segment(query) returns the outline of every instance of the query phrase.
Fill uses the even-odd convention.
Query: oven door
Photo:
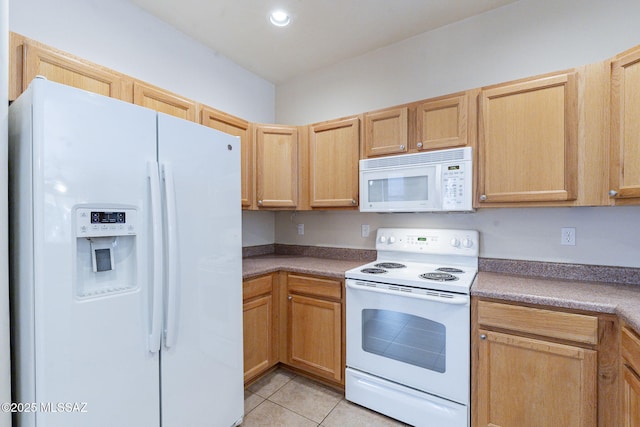
[[[351,368],[466,405],[469,405],[470,375],[470,296],[439,292],[427,294],[412,293],[397,287],[358,280],[346,279],[346,330],[347,366]]]

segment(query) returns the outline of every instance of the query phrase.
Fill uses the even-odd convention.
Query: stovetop
[[[473,230],[411,229],[381,229],[377,231],[376,247],[378,254],[376,261],[351,269],[344,274],[346,278],[366,281],[468,294],[477,273],[479,246],[479,236],[477,231]]]

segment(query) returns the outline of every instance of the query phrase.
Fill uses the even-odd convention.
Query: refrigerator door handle
[[[169,348],[175,345],[177,332],[178,286],[178,280],[179,276],[178,267],[178,253],[175,186],[173,175],[173,171],[170,164],[163,164],[162,166],[165,194],[166,208],[168,263],[167,269],[167,306],[164,341],[165,347]]]
[[[149,336],[149,351],[153,353],[160,351],[162,324],[162,285],[163,281],[162,272],[163,268],[162,263],[162,215],[160,181],[158,163],[150,160],[147,164],[147,174],[150,184],[151,212],[153,251],[153,275],[151,283],[151,296],[152,300],[151,309],[151,332]]]

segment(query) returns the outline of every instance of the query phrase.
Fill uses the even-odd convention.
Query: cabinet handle
[[[400,147],[400,150],[404,150],[405,148],[405,146],[404,145],[400,145],[399,149]]]
[[[485,334],[480,334],[480,338],[481,340],[485,340],[487,339],[487,335]]]
[[[483,195],[480,196],[480,201],[485,201],[487,200],[487,196],[483,194]]]
[[[421,149],[423,147],[423,143],[422,142],[418,142],[417,144],[417,148]]]
[[[288,298],[288,300],[292,300],[292,296],[290,295],[286,298]]]
[[[262,200],[258,200],[258,202],[257,202],[259,206],[262,206],[263,202]]]
[[[352,199],[351,202],[352,205],[356,205],[357,203],[355,199]]]
[[[618,194],[619,193],[615,190],[610,190],[608,193],[609,196],[612,197],[616,197]]]

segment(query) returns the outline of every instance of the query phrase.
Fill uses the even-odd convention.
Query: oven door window
[[[362,314],[362,349],[367,352],[413,365],[443,374],[446,370],[446,329],[444,325],[418,316],[394,311],[375,309],[363,309]]]

